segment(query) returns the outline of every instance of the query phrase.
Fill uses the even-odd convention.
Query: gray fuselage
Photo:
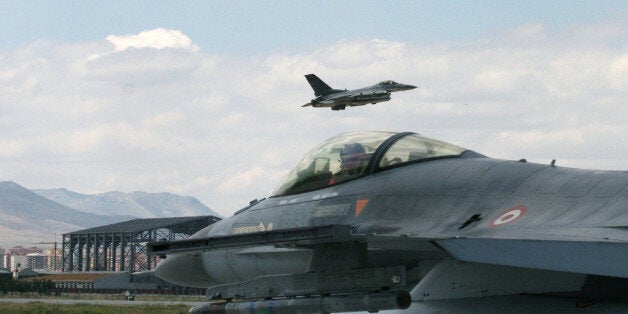
[[[574,265],[569,261],[578,257],[579,251],[570,255],[569,250],[553,256],[551,250],[557,242],[574,240],[597,243],[626,243],[628,220],[628,172],[583,170],[472,156],[432,160],[401,166],[326,188],[299,194],[268,198],[234,215],[202,230],[193,236],[198,238],[310,226],[335,224],[350,225],[355,233],[426,238],[439,245],[432,253],[408,251],[403,248],[369,248],[368,265],[404,265],[409,268],[426,259],[440,259],[447,254],[471,261],[491,263],[493,257],[479,257],[466,249],[449,245],[450,239],[479,239],[525,241],[546,240],[547,246],[538,247],[543,253],[547,262],[533,260],[540,252],[515,252],[516,261],[499,262],[515,266],[536,265],[540,268],[611,276],[628,277],[628,268],[616,263],[627,260],[628,252],[592,248],[593,252],[601,254],[599,259]],[[158,267],[157,274],[166,280],[189,286],[206,287],[222,283],[237,282],[264,275],[306,272],[312,251],[301,248],[263,246],[203,252],[195,255],[173,254]]]

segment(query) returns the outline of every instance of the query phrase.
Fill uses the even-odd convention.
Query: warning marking
[[[364,199],[360,200],[357,200],[356,202],[355,217],[357,218],[365,207],[369,201],[369,199]]]

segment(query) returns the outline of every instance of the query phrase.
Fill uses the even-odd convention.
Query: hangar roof
[[[155,218],[135,219],[123,222],[100,226],[68,233],[70,235],[99,234],[124,233],[136,233],[163,228],[172,230],[172,232],[190,234],[190,232],[195,232],[221,219],[221,218],[210,215],[204,216],[177,217],[169,218]]]
[[[60,281],[69,281],[92,282],[97,279],[102,277],[114,275],[123,272],[95,273],[89,273],[81,272],[79,273],[72,273],[50,274],[45,274],[40,276],[23,279],[23,281],[48,280],[55,282]]]

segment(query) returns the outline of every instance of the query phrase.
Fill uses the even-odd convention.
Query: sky
[[[253,200],[269,196],[282,178],[310,148],[339,133],[362,130],[411,131],[459,145],[494,158],[520,159],[547,164],[554,158],[558,166],[628,171],[628,1],[193,1],[2,1],[0,37],[0,181],[13,181],[28,188],[63,188],[90,194],[117,191],[168,192],[196,197],[216,212],[227,217]],[[392,101],[335,112],[325,108],[302,108],[314,95],[303,75],[314,72],[334,88],[358,88],[389,79],[420,87],[392,95]]]

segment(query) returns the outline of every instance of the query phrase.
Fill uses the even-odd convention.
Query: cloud
[[[39,41],[0,56],[0,177],[33,188],[63,187],[85,193],[144,190],[150,192],[167,191],[196,197],[226,217],[252,200],[270,195],[282,176],[312,147],[335,134],[358,130],[414,131],[460,145],[493,157],[509,159],[523,158],[544,163],[556,158],[562,166],[627,170],[628,106],[624,103],[628,95],[628,36],[618,25],[601,23],[555,30],[542,24],[531,24],[485,36],[477,41],[420,43],[388,41],[384,39],[344,40],[310,51],[291,54],[281,53],[260,57],[217,56],[202,50],[181,31],[162,29],[151,30],[132,35],[112,35],[100,41],[69,44]],[[357,88],[387,79],[418,85],[418,89],[394,94],[390,102],[347,109],[343,112],[299,107],[315,96],[302,75],[314,72],[335,88]]]
[[[178,30],[171,30],[160,28],[151,30],[143,31],[135,35],[110,35],[106,37],[106,40],[113,44],[116,52],[122,51],[134,48],[135,49],[147,48],[160,49],[168,48],[175,49],[182,49],[195,51],[199,49],[197,45],[193,43],[191,39],[180,31]]]

